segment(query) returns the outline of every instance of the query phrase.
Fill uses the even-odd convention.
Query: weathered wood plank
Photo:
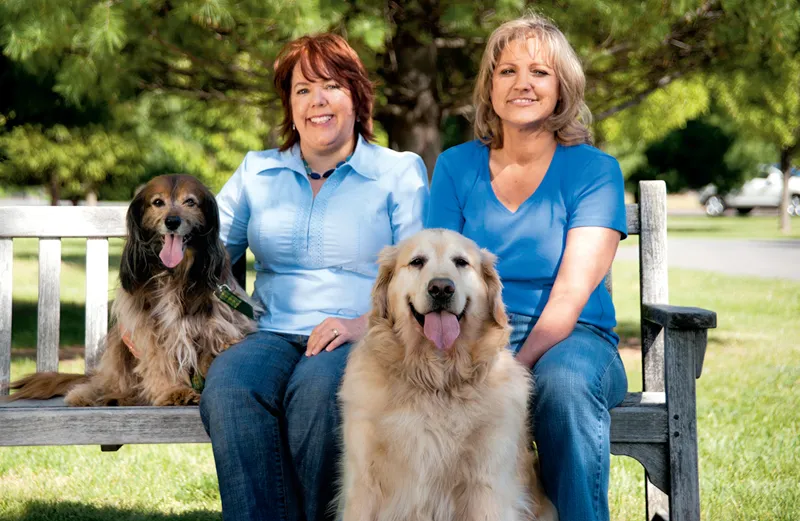
[[[128,206],[65,207],[39,206],[9,206],[0,208],[0,237],[29,237],[52,238],[75,237],[120,237],[126,235],[125,216]]]
[[[85,356],[87,373],[97,365],[101,351],[101,344],[107,332],[108,324],[108,240],[104,238],[100,239],[89,239],[86,244],[86,304]]]
[[[641,181],[639,185],[640,199],[639,209],[640,259],[640,304],[668,304],[666,184],[662,181]],[[641,324],[642,356],[643,391],[664,391],[664,343],[662,330],[643,320]],[[668,497],[645,477],[646,517],[648,521],[657,519],[668,505]]]
[[[643,181],[639,183],[640,195],[640,298],[641,304],[668,304],[667,245],[666,206],[666,187],[664,181]],[[663,343],[658,336],[658,332],[642,322],[643,374],[644,391],[663,391]]]
[[[667,494],[670,492],[670,482],[669,461],[668,452],[666,444],[624,443],[612,443],[611,450],[612,454],[629,456],[635,459],[641,463],[645,469],[647,478],[662,491]],[[663,514],[668,510],[662,509],[660,515],[668,520],[668,516]]]
[[[84,440],[75,444],[108,444],[190,442],[207,441],[207,437],[199,440],[196,430],[189,429],[185,438],[181,437],[180,433],[171,431],[173,425],[186,425],[184,416],[194,407],[112,407],[74,408],[63,406],[62,398],[44,401],[27,400],[0,405],[0,445],[46,445],[73,444],[66,441],[75,435]],[[667,412],[664,393],[629,393],[621,405],[611,411],[612,422],[611,433],[612,443],[667,443],[668,433]],[[155,428],[152,434],[119,433],[119,437],[113,437],[114,428],[144,430],[134,425],[137,421],[150,422],[156,417],[167,422],[166,432]],[[19,420],[26,415],[30,416],[29,427],[17,426],[9,422]],[[30,431],[32,424],[45,431],[31,438]],[[130,425],[124,420],[116,417],[120,415],[131,415]],[[112,422],[101,429],[93,423]],[[21,411],[10,416],[10,410]],[[86,434],[78,432],[88,430]]]
[[[39,271],[38,304],[37,364],[37,372],[58,370],[58,357],[60,318],[60,280],[61,258],[61,240],[48,238],[39,240]]]
[[[639,204],[626,204],[626,223],[627,227],[628,235],[636,235],[640,233],[640,227]]]
[[[645,393],[628,393],[620,406],[611,410],[611,443],[666,443],[668,436],[668,427],[665,394],[658,392],[647,392]]]
[[[657,324],[663,327],[674,329],[704,329],[716,327],[716,313],[702,308],[683,306],[675,306],[663,304],[647,304],[642,306],[642,319],[648,320]]]
[[[700,521],[699,475],[697,439],[695,375],[696,370],[695,357],[696,347],[706,341],[706,330],[685,330],[665,329],[665,369],[669,431],[669,455],[671,474],[670,489],[670,520],[675,521]]]
[[[0,396],[8,395],[8,384],[10,380],[10,359],[12,315],[12,298],[13,280],[12,276],[13,260],[13,241],[9,239],[0,239]]]
[[[0,407],[0,446],[85,445],[115,445],[139,443],[197,443],[209,441],[201,422],[198,407],[109,407],[87,408],[57,407]]]

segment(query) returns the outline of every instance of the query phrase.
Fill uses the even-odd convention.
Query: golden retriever
[[[381,251],[379,273],[373,291],[368,333],[350,354],[339,396],[342,408],[344,450],[339,505],[345,521],[503,521],[556,519],[555,511],[539,484],[527,419],[527,406],[532,383],[529,373],[508,351],[509,329],[493,255],[459,234],[445,230],[424,230],[398,245]]]
[[[44,399],[66,394],[65,403],[75,406],[128,405],[186,405],[199,403],[200,394],[192,385],[192,377],[204,376],[216,355],[255,329],[255,321],[222,301],[216,294],[226,285],[248,303],[231,272],[229,259],[219,236],[219,212],[213,193],[194,177],[186,175],[166,175],[153,178],[133,199],[126,214],[127,236],[120,265],[120,283],[111,311],[111,327],[105,339],[105,348],[96,370],[92,375],[38,373],[11,384],[11,389],[18,389],[9,399]],[[124,343],[121,328],[128,332],[134,351]]]

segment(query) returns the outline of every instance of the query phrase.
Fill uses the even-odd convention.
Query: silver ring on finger
[[[339,329],[334,328],[332,331],[334,339],[335,338],[337,338],[340,334],[338,330]]]

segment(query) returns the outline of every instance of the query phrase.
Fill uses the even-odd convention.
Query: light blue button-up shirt
[[[369,310],[371,289],[377,274],[377,255],[384,246],[395,244],[422,229],[429,195],[426,167],[419,156],[409,152],[399,152],[369,143],[360,136],[351,160],[335,170],[314,198],[297,145],[281,153],[276,149],[248,153],[242,163],[217,196],[221,223],[221,237],[234,263],[250,247],[256,259],[254,293],[267,310],[258,321],[261,330],[307,335],[327,317],[356,318]]]

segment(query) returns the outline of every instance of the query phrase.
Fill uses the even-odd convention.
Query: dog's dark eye
[[[461,257],[457,257],[453,259],[454,264],[458,267],[460,268],[469,266],[469,262],[465,259]]]
[[[155,199],[152,203],[152,205],[156,207],[160,207],[164,206],[165,202],[161,199]]]
[[[185,201],[184,204],[189,207],[193,207],[197,204],[195,200],[190,198]]]
[[[423,257],[416,257],[409,262],[409,266],[418,267],[416,268],[421,268],[425,265],[426,259]]]

